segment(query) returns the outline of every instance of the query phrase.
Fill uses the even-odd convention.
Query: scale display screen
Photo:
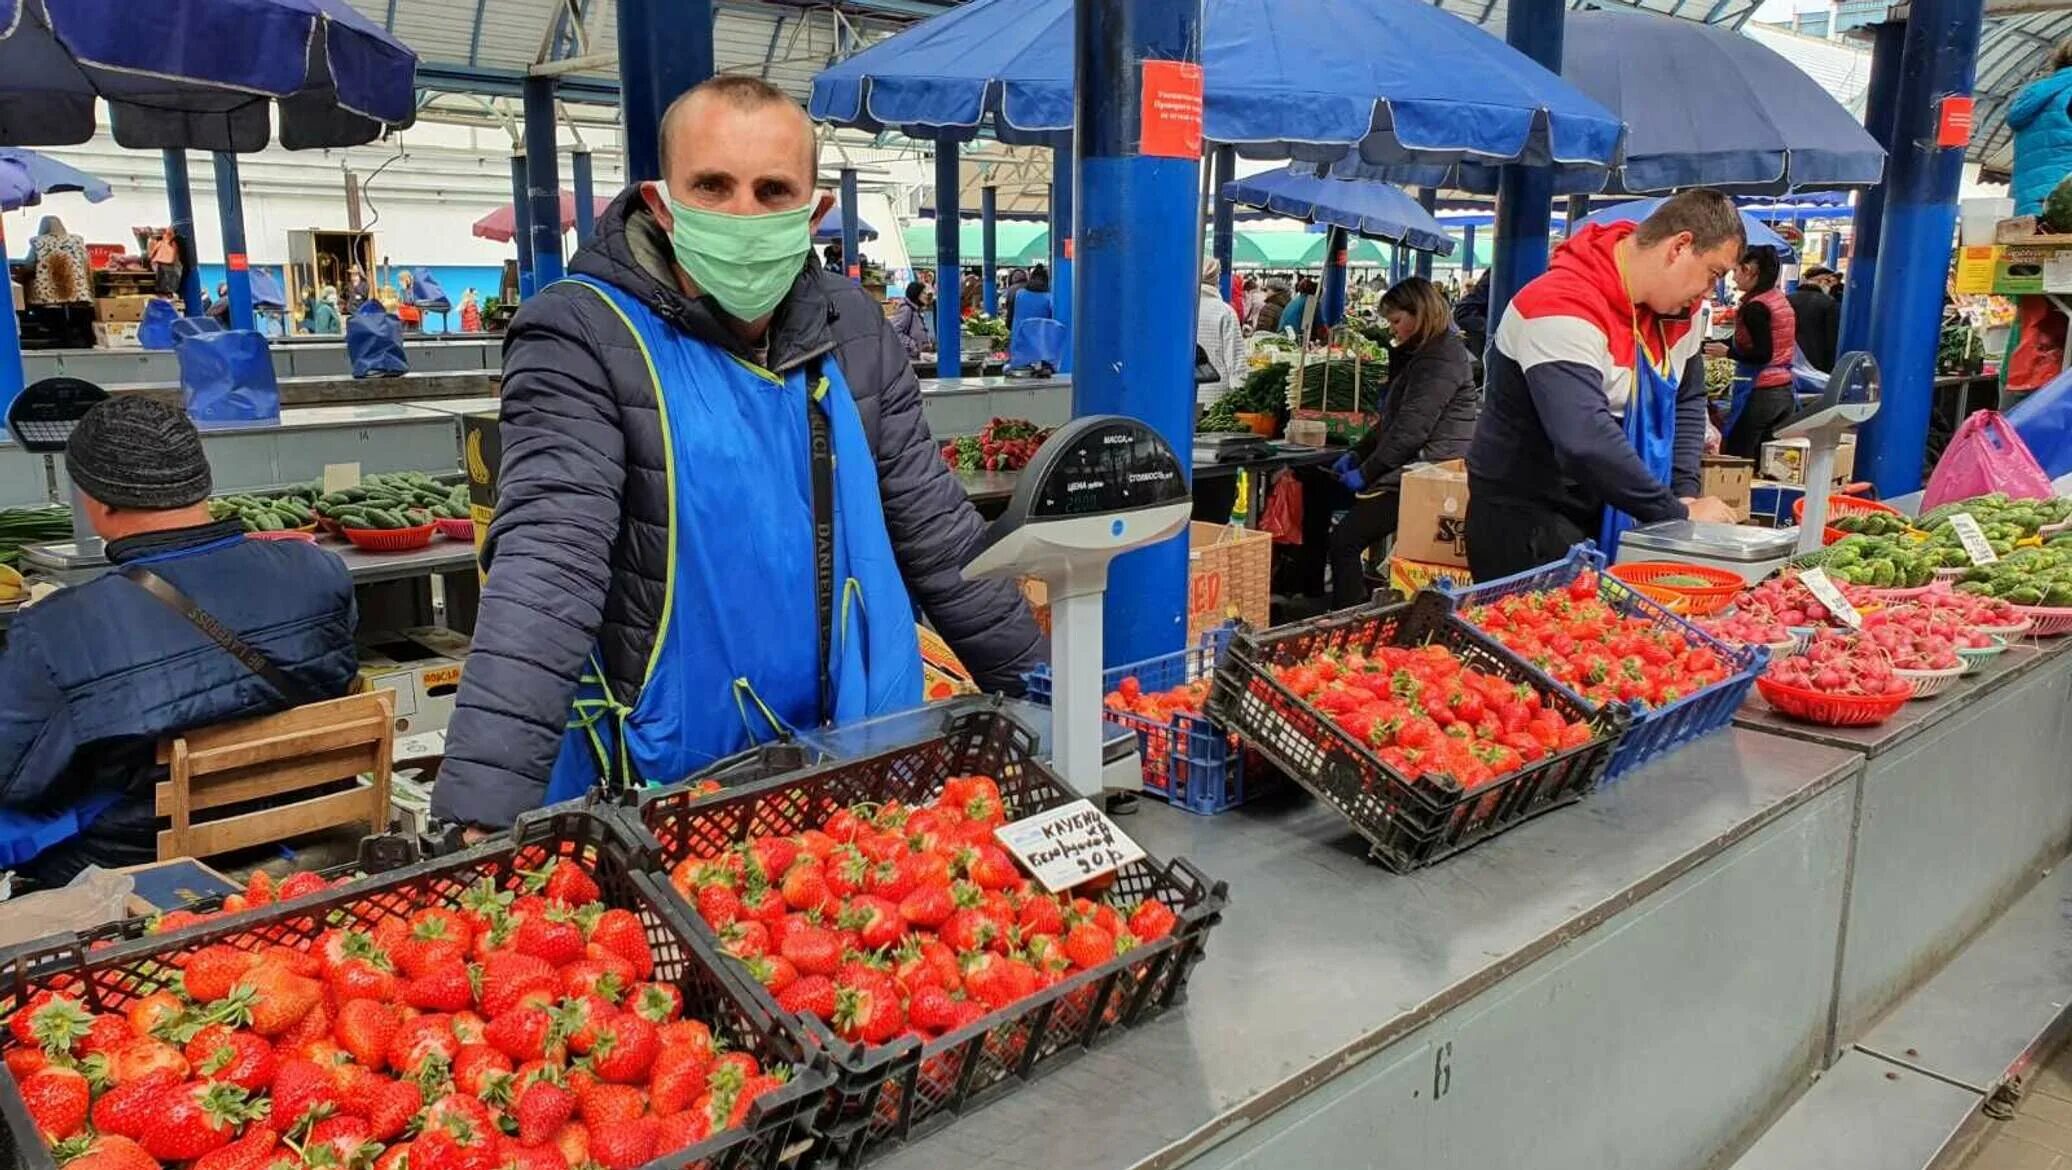
[[[31,453],[53,453],[63,451],[73,428],[88,409],[109,397],[108,392],[94,384],[75,377],[54,377],[40,380],[24,389],[8,408],[6,423],[15,440]]]
[[[1032,520],[1073,517],[1146,508],[1185,499],[1189,492],[1181,467],[1169,448],[1148,428],[1132,420],[1116,419],[1089,428],[1044,465],[1026,516]]]

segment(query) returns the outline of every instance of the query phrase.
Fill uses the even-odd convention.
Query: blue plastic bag
[[[185,408],[198,427],[221,426],[280,421],[280,394],[267,340],[254,330],[206,330],[181,321],[175,331],[180,335],[174,350],[178,361]]]
[[[450,311],[451,301],[438,283],[431,275],[429,269],[419,267],[411,277],[412,287],[411,302],[426,310],[434,312]]]
[[[346,325],[346,342],[353,378],[397,376],[408,372],[408,363],[404,348],[401,322],[387,313],[377,301],[367,301],[351,315]]]
[[[179,319],[179,312],[170,300],[155,298],[147,302],[138,329],[138,344],[146,350],[168,350],[174,348],[176,341],[174,325]]]
[[[1065,325],[1051,318],[1021,318],[1016,321],[1012,331],[1007,356],[1007,368],[1019,370],[1046,366],[1053,372],[1060,367],[1065,347]]]
[[[2054,479],[2072,472],[2072,370],[2063,372],[2040,388],[2026,395],[2007,414],[2007,419],[2047,475]]]

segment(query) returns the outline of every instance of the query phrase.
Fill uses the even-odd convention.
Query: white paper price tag
[[[1959,513],[1951,517],[1951,524],[1958,537],[1963,548],[1973,565],[1980,566],[1996,563],[1999,558],[1975,518],[1968,513]]]
[[[1145,852],[1098,808],[1083,798],[995,829],[996,838],[1031,871],[1048,892],[1059,893],[1145,857]]]
[[[1852,628],[1861,628],[1862,617],[1822,568],[1811,568],[1802,573],[1800,578],[1817,600],[1837,618]]]
[[[326,494],[359,486],[362,479],[360,462],[325,464],[322,474],[322,489]]]

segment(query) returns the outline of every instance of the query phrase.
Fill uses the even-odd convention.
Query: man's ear
[[[668,200],[658,181],[649,180],[640,184],[640,191],[643,199],[665,234],[673,231],[673,217]]]
[[[810,232],[816,235],[822,222],[830,212],[835,205],[835,197],[830,191],[822,190],[817,193],[817,203],[810,221]]]

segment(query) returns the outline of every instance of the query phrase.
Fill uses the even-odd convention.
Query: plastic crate
[[[817,1019],[783,1014],[745,969],[730,968],[744,995],[796,1028],[836,1077],[816,1126],[827,1160],[850,1167],[918,1138],[1058,1067],[1121,1028],[1147,1021],[1182,1001],[1186,982],[1227,902],[1225,886],[1211,882],[1183,858],[1165,864],[1148,857],[1116,872],[1109,893],[1122,902],[1157,897],[1179,915],[1172,933],[924,1044],[910,1037],[870,1049],[841,1040]],[[631,815],[652,854],[649,868],[668,870],[687,858],[715,856],[752,834],[803,831],[837,809],[868,802],[926,803],[950,776],[978,773],[995,778],[1010,821],[1080,798],[1037,760],[1032,732],[1001,710],[983,709],[951,715],[938,734],[903,747],[700,798],[683,791],[649,794]],[[689,932],[710,941],[710,930],[670,885],[670,904]]]
[[[1692,740],[1728,726],[1771,657],[1768,646],[1737,646],[1716,638],[1605,572],[1604,556],[1587,543],[1575,546],[1563,560],[1506,578],[1466,588],[1442,586],[1440,590],[1460,611],[1518,594],[1563,590],[1582,572],[1598,573],[1599,598],[1621,616],[1638,617],[1675,631],[1690,645],[1704,647],[1719,655],[1734,671],[1726,678],[1665,706],[1651,709],[1637,702],[1630,703],[1631,723],[1602,778],[1607,784]],[[1590,702],[1527,663],[1534,676],[1588,707]]]
[[[655,960],[654,979],[680,988],[686,1014],[707,1021],[731,1048],[746,1050],[768,1065],[793,1067],[793,1082],[756,1102],[748,1124],[645,1164],[644,1170],[767,1170],[794,1160],[808,1148],[806,1124],[826,1093],[829,1077],[807,1066],[800,1043],[779,1024],[766,1006],[743,998],[723,959],[702,939],[683,929],[665,882],[633,865],[638,855],[617,817],[579,808],[537,814],[506,836],[445,857],[420,862],[298,899],[157,935],[143,935],[148,919],[128,919],[74,935],[54,936],[0,951],[0,1010],[11,1013],[41,989],[60,989],[81,997],[90,1010],[117,1012],[179,975],[161,956],[219,942],[251,950],[274,944],[306,946],[332,926],[369,925],[434,905],[456,905],[462,893],[485,877],[506,889],[521,880],[518,869],[535,869],[549,857],[581,860],[597,880],[606,904],[633,910],[645,927]],[[0,1076],[0,1164],[16,1170],[52,1170],[53,1161],[29,1119],[12,1076]]]
[[[1134,712],[1103,706],[1104,719],[1137,733],[1145,791],[1189,812],[1210,816],[1242,804],[1258,791],[1248,792],[1245,753],[1236,737],[1203,716],[1177,713],[1164,723]],[[1205,632],[1198,646],[1103,671],[1103,696],[1114,693],[1126,677],[1135,677],[1146,692],[1163,691],[1212,676],[1218,659],[1232,632],[1226,627]],[[1048,665],[1040,665],[1025,677],[1029,700],[1049,706],[1053,689]]]
[[[1622,709],[1595,711],[1523,664],[1494,641],[1453,614],[1447,598],[1427,592],[1411,603],[1357,608],[1275,630],[1255,639],[1242,633],[1235,636],[1216,674],[1208,711],[1298,783],[1341,812],[1370,844],[1372,857],[1402,873],[1428,865],[1539,814],[1580,798],[1600,777],[1630,716]],[[1280,682],[1273,669],[1303,662],[1329,650],[1369,653],[1381,646],[1444,645],[1471,668],[1530,686],[1569,721],[1589,721],[1599,733],[1590,743],[1560,752],[1470,792],[1448,777],[1429,776],[1410,781]]]

